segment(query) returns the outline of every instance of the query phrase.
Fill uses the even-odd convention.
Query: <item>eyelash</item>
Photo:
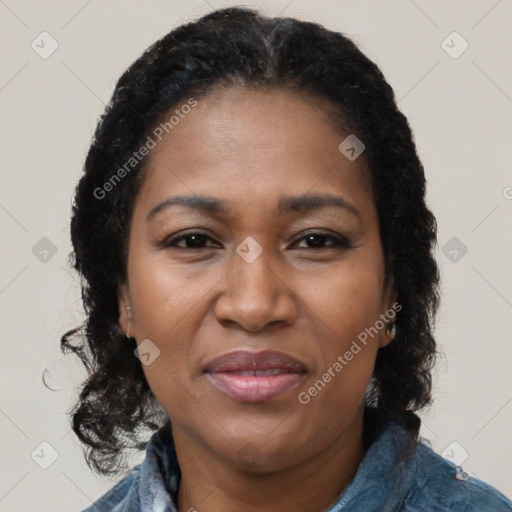
[[[301,248],[312,250],[345,249],[349,249],[353,248],[348,239],[342,236],[335,236],[330,234],[317,231],[312,231],[306,233],[293,244],[296,244],[311,236],[320,236],[330,240],[334,243],[330,246],[317,248],[313,247],[305,247]],[[164,248],[175,248],[181,250],[188,250],[192,251],[203,250],[212,247],[179,247],[177,244],[182,241],[186,240],[198,235],[207,239],[214,241],[211,237],[204,233],[199,231],[193,231],[184,234],[169,238],[163,241],[161,245]]]

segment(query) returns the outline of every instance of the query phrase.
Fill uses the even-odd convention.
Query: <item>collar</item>
[[[181,474],[175,449],[170,421],[167,421],[162,428],[153,434],[146,447],[146,456],[140,467],[140,475],[138,485],[138,495],[141,511],[168,512],[177,512],[177,498]]]
[[[327,512],[390,512],[402,509],[413,489],[417,470],[417,459],[415,455],[416,442],[407,431],[402,422],[395,420],[386,420],[377,433],[373,441],[359,465],[357,472],[351,483],[347,486],[338,500]]]

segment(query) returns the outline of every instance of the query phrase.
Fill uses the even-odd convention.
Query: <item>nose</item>
[[[297,320],[297,302],[291,283],[269,256],[270,250],[264,250],[253,262],[246,262],[237,252],[233,253],[231,269],[225,277],[225,289],[215,304],[215,315],[218,321],[226,326],[235,324],[247,331],[258,332],[270,324],[292,325]]]

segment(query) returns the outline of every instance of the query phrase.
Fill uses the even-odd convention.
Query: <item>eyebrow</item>
[[[280,199],[278,203],[278,209],[281,213],[300,212],[308,212],[331,206],[342,208],[353,214],[361,219],[361,215],[358,209],[353,205],[341,197],[323,193],[321,194],[305,194],[297,196],[287,196]],[[228,215],[230,210],[225,203],[216,199],[209,197],[194,195],[180,195],[167,198],[159,203],[150,210],[146,218],[147,221],[151,220],[157,213],[169,207],[176,205],[180,205],[212,214],[221,215]]]

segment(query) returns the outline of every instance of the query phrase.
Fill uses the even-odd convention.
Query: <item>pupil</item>
[[[308,238],[308,243],[310,246],[317,247],[322,247],[324,242],[325,242],[325,237],[321,235],[309,235]]]
[[[204,243],[205,237],[204,235],[193,235],[189,237],[189,241],[188,245],[194,247],[198,247],[202,245]]]

